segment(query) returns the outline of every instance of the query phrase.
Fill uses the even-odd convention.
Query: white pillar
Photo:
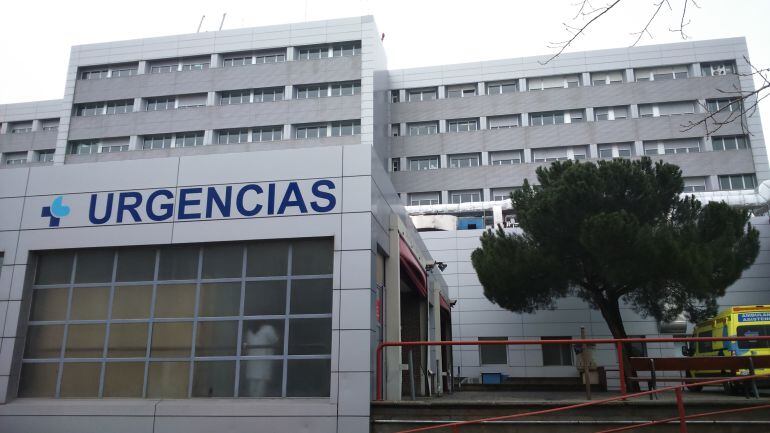
[[[138,142],[139,141],[139,137],[135,135],[133,135],[129,137],[129,145],[128,150],[131,151],[142,149]]]
[[[295,60],[295,54],[296,50],[295,47],[291,46],[290,46],[286,48],[286,61],[291,61]]]
[[[626,69],[625,70],[625,78],[626,82],[630,83],[635,81],[635,76],[634,69],[632,68],[628,68]]]
[[[586,107],[586,113],[585,111],[586,121],[590,122],[595,120],[594,115],[594,111],[593,107]]]
[[[581,81],[582,81],[581,85],[584,86],[591,86],[592,84],[590,76],[590,73],[586,72],[583,72],[581,75]]]
[[[214,131],[212,130],[205,130],[204,132],[204,136],[203,145],[210,145],[214,144]]]
[[[479,118],[479,130],[484,130],[488,129],[488,120],[486,116],[483,116]]]
[[[629,108],[629,118],[639,118],[639,109],[637,104],[631,104]]]
[[[295,138],[292,135],[292,128],[290,124],[286,124],[284,125],[283,126],[283,139],[286,140],[291,140]]]
[[[644,154],[644,150],[643,141],[638,140],[634,142],[633,146],[634,150],[634,154],[637,156],[643,156]]]
[[[440,85],[439,87],[438,85],[437,98],[440,99],[445,99],[446,97],[446,86],[444,85]]]
[[[221,64],[221,54],[213,53],[215,54],[211,54],[210,59],[210,68],[219,68]]]
[[[716,175],[709,175],[706,180],[707,184],[706,186],[708,190],[715,191],[717,191],[721,189],[719,183],[718,176]]]
[[[142,111],[143,107],[143,101],[141,97],[136,97],[138,98],[134,98],[133,107],[133,112],[137,112]]]
[[[480,165],[485,166],[485,165],[489,165],[489,152],[487,151],[483,151],[482,150],[481,155]]]
[[[521,126],[528,126],[530,125],[529,118],[529,114],[525,112],[520,114]]]
[[[525,78],[519,78],[518,81],[518,89],[520,92],[524,92],[527,91],[527,79]]]
[[[385,303],[384,308],[385,315],[384,328],[384,341],[401,342],[401,314],[400,291],[400,272],[399,247],[400,243],[399,234],[399,217],[393,212],[390,216],[389,231],[389,256],[386,262],[386,286],[384,292]],[[389,347],[384,349],[384,385],[385,393],[383,397],[387,400],[400,400],[402,393],[402,356],[400,347]],[[402,200],[406,199],[402,195]]]
[[[533,162],[532,154],[532,150],[528,148],[527,149],[523,149],[524,158],[524,162],[526,163],[530,163]]]
[[[701,63],[692,63],[690,66],[691,77],[701,77],[702,75]]]
[[[145,60],[141,60],[138,62],[137,73],[138,74],[146,74],[147,72],[147,63],[149,63]]]
[[[598,150],[598,145],[595,143],[591,143],[593,144],[589,144],[589,153],[588,158],[597,158],[599,157]]]
[[[448,155],[444,154],[443,154],[439,156],[440,161],[439,166],[439,168],[448,168]]]
[[[440,120],[439,121],[439,133],[446,133],[447,131],[447,121],[446,119],[442,119]]]
[[[293,85],[286,85],[284,91],[284,100],[290,100],[294,98],[293,91]]]
[[[28,150],[27,153],[27,162],[29,163],[36,162],[35,159],[35,153],[37,153],[33,150]]]
[[[479,82],[477,88],[478,95],[485,95],[486,93],[486,83],[484,82]]]
[[[448,204],[449,202],[449,195],[448,191],[445,190],[440,192],[441,198],[441,203],[444,204]]]
[[[217,105],[216,94],[216,92],[212,91],[208,92],[207,91],[207,96],[206,105],[208,106],[212,106]]]

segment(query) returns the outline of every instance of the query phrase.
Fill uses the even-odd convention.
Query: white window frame
[[[521,126],[521,116],[517,114],[510,115],[492,116],[487,117],[487,128],[490,130],[502,129],[506,129],[513,128]]]
[[[339,121],[331,123],[331,136],[349,136],[360,135],[361,131],[361,123],[359,119],[355,119],[353,120]]]
[[[590,73],[591,85],[594,86],[600,86],[607,85],[620,84],[624,83],[625,74],[625,70],[619,70],[615,71],[608,71],[594,72]],[[620,77],[619,81],[618,79],[613,80],[613,77],[617,77],[618,74]]]
[[[249,136],[249,130],[244,128],[237,128],[235,129],[231,129],[221,130],[217,131],[217,144],[236,144],[247,143],[250,141]]]
[[[410,171],[416,171],[435,170],[440,168],[440,160],[439,156],[426,156],[422,157],[413,157],[407,159],[407,163]]]
[[[746,150],[750,147],[748,137],[743,135],[732,135],[730,136],[716,136],[712,137],[712,149],[715,151]]]
[[[438,99],[438,89],[434,87],[432,88],[408,89],[406,92],[406,97],[408,102],[417,102],[434,100]],[[428,96],[432,95],[432,97]]]
[[[47,149],[45,150],[37,150],[35,156],[36,162],[42,163],[46,163],[53,162],[55,153],[55,149]]]
[[[510,81],[504,81],[490,82],[486,83],[486,95],[497,95],[501,94],[514,93],[518,92],[518,80],[512,80]]]
[[[418,122],[407,124],[407,129],[410,136],[433,135],[438,133],[438,122]]]
[[[455,191],[449,191],[449,204],[475,203],[483,201],[483,192],[480,190],[457,190]]]
[[[283,126],[278,125],[276,126],[266,126],[254,128],[252,131],[252,142],[257,142],[280,141],[283,139]]]
[[[9,152],[3,154],[3,163],[6,165],[22,165],[28,163],[28,152]]]
[[[323,138],[328,136],[329,130],[328,124],[322,124],[302,125],[295,127],[295,139],[318,139]]]
[[[514,150],[510,151],[495,151],[489,152],[489,165],[509,165],[520,164],[524,162],[523,151],[519,150]]]
[[[441,192],[423,192],[419,193],[408,193],[408,202],[410,206],[418,206],[435,205],[441,203]]]
[[[220,92],[219,97],[219,105],[234,105],[247,104],[251,102],[252,96],[252,91],[245,89],[240,90],[236,90],[224,91]]]
[[[594,121],[619,120],[624,120],[629,118],[629,111],[630,111],[628,106],[612,106],[608,107],[598,107],[594,108]],[[607,112],[603,114],[599,114],[603,110]],[[622,108],[623,115],[619,116]],[[607,118],[599,118],[603,115]]]
[[[755,174],[735,174],[733,175],[722,175],[718,176],[720,190],[749,190],[757,188],[757,182]]]
[[[174,134],[174,147],[178,148],[185,147],[191,147],[202,146],[204,143],[204,131],[193,131],[191,132],[186,132],[178,133]],[[192,143],[191,143],[187,140],[192,140]]]
[[[465,154],[456,154],[448,156],[448,160],[449,168],[462,168],[477,167],[481,165],[481,155],[477,153],[469,153]]]
[[[634,147],[633,143],[606,143],[597,145],[597,151],[598,153],[597,158],[601,159],[622,158],[630,158],[634,156]]]
[[[447,121],[448,127],[448,132],[466,132],[477,131],[479,128],[479,119],[454,119]]]
[[[149,150],[168,149],[173,147],[174,143],[174,134],[156,134],[154,135],[148,135],[142,137],[142,150]]]
[[[685,177],[683,179],[684,183],[683,192],[687,193],[700,192],[706,192],[706,177]]]
[[[252,60],[253,60],[252,56],[242,55],[237,56],[223,58],[222,65],[223,68],[230,67],[234,67],[247,66],[253,64]]]
[[[473,96],[477,96],[478,92],[478,85],[475,83],[471,84],[456,85],[446,86],[446,98],[463,98]]]

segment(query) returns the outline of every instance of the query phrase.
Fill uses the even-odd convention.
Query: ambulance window
[[[709,352],[713,351],[713,343],[710,341],[698,341],[697,344],[697,352],[700,353]],[[710,329],[709,331],[705,331],[697,334],[697,337],[701,338],[705,338],[712,337]]]
[[[770,336],[770,325],[750,325],[746,326],[739,326],[737,329],[737,335],[742,337],[744,336],[748,337],[763,336]],[[738,344],[739,348],[743,349],[766,348],[770,348],[770,340],[766,340],[754,341],[748,340],[750,341],[739,341]]]

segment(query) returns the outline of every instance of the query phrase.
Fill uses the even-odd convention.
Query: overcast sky
[[[300,0],[265,1],[199,0],[60,1],[6,0],[0,14],[0,97],[0,103],[8,103],[62,98],[69,48],[73,45],[196,32],[202,14],[206,16],[201,31],[218,30],[223,13],[227,13],[223,28],[228,29],[345,17],[370,14],[374,15],[380,31],[386,34],[384,42],[390,69],[546,54],[554,53],[547,43],[566,38],[562,23],[568,22],[575,16],[580,0],[499,1],[485,0],[466,1],[446,0]],[[757,66],[770,67],[770,27],[766,24],[770,11],[770,0],[696,0],[700,8],[688,7],[689,24],[685,30],[691,40],[746,36],[752,61]],[[576,51],[630,46],[636,38],[629,33],[643,28],[657,0],[622,0],[618,6],[604,17],[569,50]],[[665,8],[651,29],[652,37],[645,36],[639,45],[681,41],[681,35],[669,30],[679,25],[683,0],[670,0],[673,12]],[[770,133],[770,100],[762,108],[765,134]],[[611,0],[594,0],[595,7]]]

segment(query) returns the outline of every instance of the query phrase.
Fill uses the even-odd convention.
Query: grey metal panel
[[[63,104],[63,100],[46,100],[44,101],[39,101],[9,104],[4,104],[0,105],[0,122],[26,121],[53,118],[58,118]]]
[[[55,148],[57,132],[41,131],[21,134],[0,134],[0,152],[10,152],[31,150],[50,149]]]
[[[406,102],[390,104],[391,122],[411,122],[469,117],[473,117],[574,109],[579,108],[638,104],[643,103],[689,100],[726,97],[719,89],[728,91],[739,85],[737,75],[726,75],[713,77],[701,77],[682,80],[672,80],[652,82],[636,82],[595,87],[591,86],[585,87],[520,92],[498,95],[482,95],[463,98],[455,98],[416,102]]]
[[[155,96],[170,95],[278,86],[284,86],[290,84],[318,83],[361,79],[361,56],[331,58],[308,61],[291,61],[279,63],[222,68],[213,68],[200,71],[187,71],[158,74],[147,74],[115,78],[91,80],[77,80],[74,98],[74,103],[91,102]]]
[[[520,186],[525,178],[533,182],[536,178],[535,171],[537,167],[544,164],[525,164],[498,166],[484,166],[455,169],[446,169],[418,171],[404,171],[392,173],[393,182],[398,192],[415,192],[481,188],[491,188]],[[702,176],[726,174],[752,173],[754,169],[751,152],[745,151],[709,152],[690,154],[668,155],[652,158],[656,160],[661,160],[680,166],[684,176]]]
[[[358,119],[361,114],[360,108],[361,100],[359,96],[346,96],[315,99],[204,107],[190,109],[127,113],[118,115],[75,117],[71,119],[69,138],[70,140],[190,131],[210,129],[243,128],[261,126],[341,120]]]

